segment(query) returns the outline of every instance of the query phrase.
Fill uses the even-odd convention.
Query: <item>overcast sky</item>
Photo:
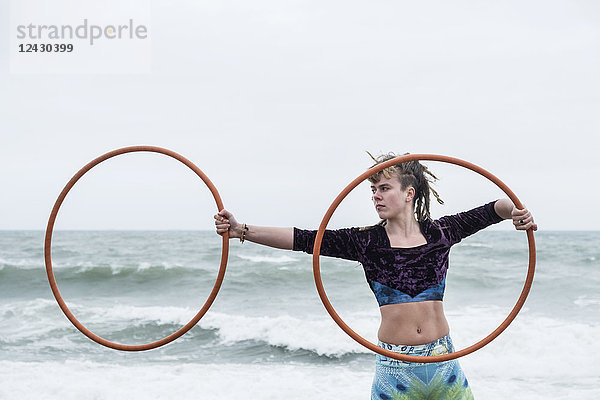
[[[9,70],[9,2],[0,2],[0,229],[44,229],[56,198],[73,173],[95,157],[119,147],[143,144],[168,148],[183,155],[198,165],[216,185],[226,206],[244,223],[315,228],[339,191],[372,164],[364,150],[443,154],[461,158],[482,166],[504,181],[534,213],[541,230],[597,230],[600,226],[598,175],[600,171],[600,1],[529,1],[213,1],[151,1],[149,39],[152,47],[151,72],[134,74],[17,74]],[[83,178],[63,204],[56,227],[65,229],[210,229],[216,206],[201,181],[179,164],[164,156],[135,154],[104,162]],[[503,196],[489,181],[459,167],[430,163],[430,168],[442,178],[437,187],[448,204],[434,209],[435,216],[464,209]],[[336,214],[333,225],[359,225],[377,221],[367,186],[359,186]]]

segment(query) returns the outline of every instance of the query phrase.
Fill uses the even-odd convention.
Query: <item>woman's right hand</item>
[[[237,221],[234,217],[232,213],[224,209],[214,216],[217,234],[222,235],[227,232],[229,232],[229,238],[240,238],[242,226]]]
[[[272,247],[283,249],[292,250],[294,243],[294,228],[265,227],[261,226],[241,224],[236,220],[231,212],[224,209],[214,216],[217,234],[222,235],[229,231],[229,238],[241,238],[243,228],[245,230],[244,240]]]

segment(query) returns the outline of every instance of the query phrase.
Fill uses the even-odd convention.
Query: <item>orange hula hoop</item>
[[[78,171],[65,186],[55,203],[50,215],[45,236],[44,253],[47,276],[54,296],[64,314],[79,331],[92,340],[100,344],[113,349],[125,351],[142,351],[156,348],[171,342],[177,339],[191,329],[206,313],[216,298],[225,274],[229,248],[229,240],[227,232],[223,236],[220,267],[212,290],[203,306],[191,321],[169,336],[154,342],[138,345],[128,345],[111,342],[93,333],[84,326],[71,312],[60,294],[53,271],[51,256],[51,244],[54,225],[60,207],[69,191],[83,175],[96,165],[108,159],[122,154],[134,152],[151,152],[160,153],[171,157],[186,165],[200,177],[212,193],[218,209],[222,210],[224,208],[219,194],[215,186],[199,168],[186,158],[170,150],[152,146],[131,146],[109,152],[91,161]]]
[[[458,358],[476,351],[489,343],[504,331],[515,318],[521,309],[529,293],[533,280],[535,270],[536,256],[535,242],[532,228],[527,230],[527,235],[529,250],[529,264],[526,279],[521,294],[512,310],[503,322],[491,333],[483,339],[470,346],[456,352],[442,355],[430,356],[415,356],[400,354],[384,349],[365,339],[349,327],[336,312],[329,300],[324,289],[321,277],[319,259],[322,240],[328,223],[342,200],[359,184],[369,177],[386,168],[400,163],[418,160],[436,161],[454,164],[471,170],[485,177],[497,185],[500,189],[504,191],[518,209],[524,208],[515,194],[499,179],[489,172],[478,166],[460,159],[446,156],[429,154],[410,154],[397,157],[370,168],[354,180],[336,197],[323,218],[316,236],[313,251],[313,268],[314,278],[318,293],[323,304],[338,326],[357,342],[369,349],[384,356],[407,362],[424,363],[442,362]]]

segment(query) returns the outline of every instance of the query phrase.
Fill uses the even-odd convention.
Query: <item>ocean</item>
[[[47,281],[43,257],[44,231],[0,231],[0,399],[213,399],[236,398],[261,399],[369,399],[375,355],[351,339],[330,318],[314,289],[311,255],[232,241],[226,275],[214,304],[196,326],[178,340],[160,348],[142,352],[123,352],[103,347],[81,334],[66,318],[55,301]],[[535,234],[538,260],[532,290],[521,312],[507,330],[485,347],[460,359],[476,399],[600,399],[600,361],[597,347],[600,340],[600,232],[540,232]],[[109,340],[127,344],[147,343],[167,336],[192,319],[207,298],[217,276],[222,240],[212,231],[54,231],[52,262],[61,294],[76,317],[93,332]],[[456,348],[465,348],[486,336],[508,315],[521,291],[527,270],[527,241],[523,232],[483,231],[463,241],[452,249],[444,305]],[[374,342],[380,318],[377,305],[358,263],[322,257],[321,267],[326,293],[339,314],[357,333]]]

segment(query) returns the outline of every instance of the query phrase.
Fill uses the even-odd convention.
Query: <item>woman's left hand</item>
[[[514,206],[511,215],[512,219],[516,229],[519,230],[527,230],[531,228],[535,231],[538,229],[537,225],[534,221],[533,217],[527,208],[518,209]]]

